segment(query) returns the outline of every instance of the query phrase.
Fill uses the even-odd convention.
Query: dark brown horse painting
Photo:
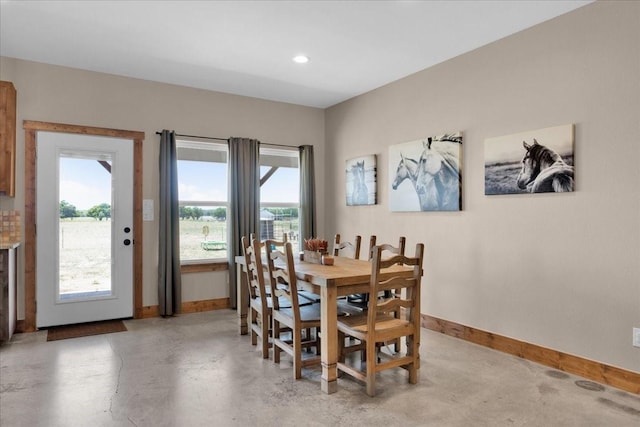
[[[574,168],[566,163],[558,153],[551,149],[538,143],[535,138],[531,145],[523,141],[523,145],[526,151],[522,160],[522,167],[517,179],[517,184],[520,189],[527,189],[530,193],[553,192],[567,192],[574,191]]]
[[[570,192],[575,191],[574,160],[574,124],[569,124],[561,125],[494,137],[485,139],[484,149],[485,167],[485,195],[498,195],[553,192]]]

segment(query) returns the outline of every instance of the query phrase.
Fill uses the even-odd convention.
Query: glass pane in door
[[[112,285],[112,224],[111,215],[112,191],[111,156],[106,154],[83,155],[78,153],[63,153],[59,157],[59,249],[57,301],[63,302],[81,299],[89,299],[111,297],[113,292]]]

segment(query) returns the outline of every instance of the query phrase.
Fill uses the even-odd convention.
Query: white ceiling
[[[472,1],[90,1],[34,1],[0,0],[0,55],[10,57],[210,90],[322,108],[330,106],[577,8],[593,1],[529,0]],[[291,57],[301,53],[308,55],[311,61],[303,65],[293,63]]]

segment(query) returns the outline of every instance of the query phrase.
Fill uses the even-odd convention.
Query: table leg
[[[338,334],[337,333],[337,291],[335,287],[327,286],[321,286],[321,331],[322,335],[321,344],[321,363],[322,367],[321,386],[322,391],[328,394],[335,393],[337,389]]]
[[[236,263],[237,272],[236,273],[237,295],[237,310],[239,321],[239,331],[242,336],[248,334],[247,320],[248,306],[248,290],[246,280],[246,274],[243,267],[240,263]]]

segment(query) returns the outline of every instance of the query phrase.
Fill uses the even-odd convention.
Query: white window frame
[[[188,138],[180,137],[176,142],[178,160],[209,161],[202,159],[210,156],[212,162],[224,163],[228,166],[228,147],[226,143],[207,141],[192,140]],[[267,144],[261,144],[260,149],[259,167],[288,167],[300,170],[298,147],[274,147]],[[229,200],[182,200],[179,194],[179,206],[210,207],[224,207],[229,213]],[[276,202],[263,200],[261,191],[260,208],[297,208],[299,222],[300,202]],[[214,262],[227,261],[227,256],[197,259],[181,260],[181,265],[202,264]],[[228,194],[228,188],[225,193]]]
[[[299,151],[298,147],[277,147],[266,145],[261,145],[260,150],[260,157],[259,161],[260,167],[288,167],[297,169],[299,171],[300,166],[299,157]],[[300,218],[300,202],[274,202],[263,200],[263,193],[261,190],[260,197],[260,208],[296,208],[298,211],[298,227]],[[300,192],[298,188],[298,198]],[[263,177],[260,178],[262,182]]]
[[[178,161],[182,160],[207,161],[226,164],[228,169],[228,145],[223,142],[201,141],[182,137],[176,140],[177,156]],[[179,206],[210,207],[224,207],[229,213],[229,202],[221,200],[185,200],[181,199],[179,194]],[[181,260],[181,265],[202,264],[214,262],[227,261],[227,255],[223,257],[216,257],[195,259]],[[228,190],[226,187],[224,195],[228,195]]]

